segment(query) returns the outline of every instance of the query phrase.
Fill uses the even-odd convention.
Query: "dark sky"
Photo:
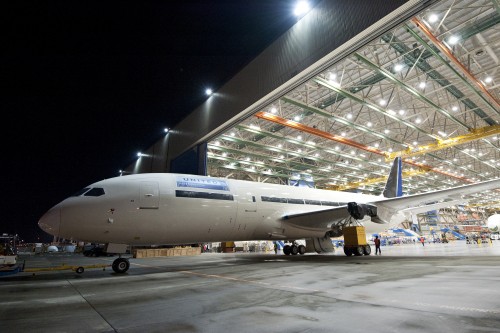
[[[27,241],[49,241],[53,239],[38,228],[37,221],[45,211],[81,188],[93,182],[118,175],[118,171],[133,162],[136,153],[149,147],[162,136],[163,127],[173,127],[205,100],[204,91],[206,87],[218,88],[235,74],[296,22],[293,12],[294,0],[156,1],[14,1],[16,7],[2,8],[2,23],[4,35],[0,52],[3,166],[2,176],[7,186],[3,188],[0,221],[0,232],[17,233]]]

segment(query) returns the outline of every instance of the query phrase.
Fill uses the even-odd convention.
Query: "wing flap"
[[[330,228],[333,224],[350,216],[347,209],[347,206],[339,206],[341,207],[330,208],[330,209],[314,211],[295,214],[291,214],[283,216],[284,222],[300,228],[315,229],[321,229]]]

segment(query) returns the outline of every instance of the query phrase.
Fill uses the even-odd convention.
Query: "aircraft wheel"
[[[359,246],[355,248],[354,251],[354,255],[359,256],[363,255],[364,253],[364,248],[363,246]]]
[[[351,256],[352,254],[351,248],[345,247],[344,248],[344,252],[346,256]]]
[[[296,245],[292,245],[291,248],[291,254],[293,255],[297,255],[299,251],[298,246]]]
[[[116,273],[124,273],[129,269],[130,265],[128,259],[124,258],[118,258],[113,261],[112,268]]]
[[[365,245],[364,248],[364,254],[366,255],[370,255],[371,253],[371,249],[370,245]]]
[[[291,246],[289,245],[285,245],[283,248],[283,253],[286,255],[290,255],[291,253]]]
[[[77,268],[76,268],[75,272],[78,274],[82,274],[84,271],[84,267],[79,267]]]
[[[299,245],[298,248],[298,252],[300,255],[304,255],[306,251],[306,247],[303,245]]]

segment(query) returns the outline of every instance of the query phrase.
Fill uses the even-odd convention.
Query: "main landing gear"
[[[128,259],[119,257],[113,261],[112,268],[114,272],[119,273],[124,273],[129,269],[130,265],[130,263]]]
[[[306,247],[303,245],[299,245],[295,243],[294,243],[291,245],[288,244],[283,247],[283,253],[286,255],[298,255],[296,254],[304,255],[306,251]]]

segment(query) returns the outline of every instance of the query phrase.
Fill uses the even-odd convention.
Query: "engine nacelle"
[[[349,202],[347,206],[348,211],[351,216],[355,219],[357,220],[361,220],[367,215],[373,218],[373,217],[377,217],[377,207],[372,205],[364,204],[358,204],[355,202]]]

